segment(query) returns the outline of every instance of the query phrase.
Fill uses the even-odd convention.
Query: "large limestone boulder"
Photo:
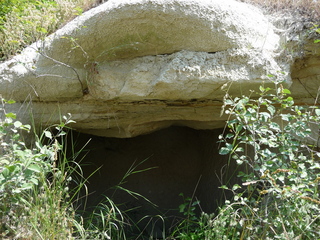
[[[22,54],[0,65],[0,94],[6,98],[12,98],[19,102],[28,102],[36,123],[46,125],[59,121],[61,115],[71,113],[77,123],[73,126],[80,131],[102,136],[129,137],[147,133],[173,125],[183,125],[198,129],[213,129],[223,126],[225,117],[220,117],[220,109],[225,91],[234,96],[244,94],[264,83],[270,82],[270,73],[278,80],[284,80],[290,87],[291,81],[290,66],[293,60],[283,60],[281,53],[283,40],[267,17],[258,9],[252,6],[231,0],[226,1],[214,0],[111,0],[83,14],[43,41],[38,42],[25,49]],[[21,110],[21,116],[30,116]]]

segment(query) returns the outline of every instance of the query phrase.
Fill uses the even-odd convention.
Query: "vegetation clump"
[[[73,171],[72,167],[67,163],[65,158],[60,158],[60,163],[58,163],[58,157],[62,149],[62,143],[57,140],[66,134],[62,128],[72,120],[65,118],[65,122],[54,127],[59,131],[54,137],[49,130],[45,130],[41,136],[37,138],[34,147],[27,148],[21,136],[21,131],[31,131],[31,125],[25,125],[18,121],[15,114],[6,112],[5,105],[14,102],[1,99],[2,105],[0,108],[0,148],[1,152],[0,159],[0,235],[2,239],[55,239],[69,239],[72,234],[72,228],[74,213],[71,202],[72,198],[68,189],[71,179],[70,175]],[[49,139],[50,144],[42,144],[45,139]]]
[[[240,178],[239,183],[234,185],[224,184],[221,188],[232,193],[233,197],[225,200],[216,214],[203,212],[200,217],[192,214],[195,202],[185,211],[189,215],[175,231],[174,239],[197,240],[226,239],[320,239],[320,197],[319,193],[320,185],[320,153],[319,149],[320,141],[319,133],[320,119],[320,109],[316,106],[296,106],[289,90],[284,88],[281,82],[274,81],[275,88],[261,86],[257,97],[245,96],[233,98],[227,94],[224,103],[225,113],[229,115],[230,119],[227,123],[225,134],[220,135],[220,142],[224,145],[220,149],[220,155],[229,155],[228,166],[234,160],[240,168],[230,170]]]
[[[6,105],[16,103],[12,100],[6,101],[0,97],[1,104],[0,109],[0,239],[105,239],[122,240],[126,239],[125,229],[131,228],[130,222],[124,219],[125,213],[120,211],[117,205],[107,196],[89,211],[86,207],[86,200],[88,192],[86,185],[88,179],[95,171],[88,177],[84,177],[79,156],[83,148],[79,152],[75,152],[75,143],[72,136],[68,146],[67,136],[69,132],[69,124],[73,123],[70,115],[62,117],[61,123],[49,127],[43,130],[39,136],[34,133],[36,139],[31,146],[26,146],[22,136],[29,136],[32,126],[22,124],[14,113],[6,111]],[[136,170],[136,166],[132,166],[119,184],[115,187],[135,196],[140,197],[137,193],[128,190],[121,186],[128,176],[140,172]]]
[[[73,18],[89,8],[98,1],[94,0],[4,0],[0,2],[0,61],[4,61],[21,52],[22,49],[34,42],[47,36],[47,35],[52,33]]]
[[[295,106],[289,90],[284,88],[281,83],[275,81],[275,90],[261,85],[258,99],[247,96],[232,98],[227,95],[225,101],[226,113],[231,115],[228,124],[228,133],[220,137],[225,146],[220,149],[220,154],[229,154],[229,161],[236,161],[242,170],[237,173],[241,180],[241,185],[223,186],[221,187],[233,192],[234,196],[232,200],[227,200],[220,210],[219,214],[211,219],[209,223],[212,228],[211,237],[222,236],[226,239],[320,239],[320,199],[319,195],[320,165],[319,139],[320,109],[315,106]]]

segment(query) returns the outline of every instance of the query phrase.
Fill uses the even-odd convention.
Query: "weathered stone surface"
[[[197,101],[193,102],[185,101],[167,101],[153,100],[151,101],[125,102],[76,102],[54,103],[32,102],[29,106],[26,102],[21,109],[20,116],[26,116],[26,122],[31,115],[39,117],[38,122],[43,126],[47,126],[59,122],[61,115],[65,115],[70,112],[73,118],[76,122],[73,126],[79,131],[100,136],[113,137],[120,137],[127,138],[152,132],[172,125],[185,126],[197,129],[212,129],[224,127],[226,116],[220,116],[222,102],[216,101]],[[17,110],[21,104],[16,104],[8,107],[12,107]],[[31,114],[27,109],[32,109]]]
[[[309,40],[304,46],[305,53],[303,57],[296,59],[292,67],[291,74],[293,81],[291,88],[291,90],[294,94],[296,99],[297,99],[297,103],[320,104],[316,100],[319,93],[320,87],[320,47],[319,43],[315,44],[313,41]]]
[[[126,101],[130,100],[134,101],[148,99],[177,100],[208,99],[221,100],[225,94],[225,90],[221,87],[230,83],[229,93],[238,95],[242,88],[242,94],[248,93],[248,90],[255,87],[265,81],[269,81],[266,75],[274,73],[277,77],[282,69],[268,52],[255,50],[245,49],[230,49],[223,51],[214,53],[182,51],[168,55],[149,56],[137,58],[130,60],[120,60],[111,62],[97,67],[98,74],[94,75],[89,88],[93,98],[104,100],[117,99]]]
[[[225,91],[234,96],[245,94],[262,84],[270,82],[268,75],[272,74],[277,80],[282,79],[291,84],[291,63],[295,62],[292,72],[294,95],[305,101],[310,101],[310,89],[314,90],[318,84],[317,68],[318,64],[317,54],[307,58],[313,70],[304,66],[304,60],[284,59],[282,51],[283,38],[279,35],[271,22],[255,7],[235,1],[175,0],[112,0],[83,14],[43,41],[38,42],[24,50],[22,54],[0,65],[0,94],[6,98],[12,98],[20,102],[28,101],[36,124],[46,125],[58,122],[61,116],[70,112],[77,123],[73,126],[81,131],[102,136],[131,137],[152,132],[171,125],[183,125],[198,129],[210,129],[222,127],[225,117],[220,117],[220,109]],[[303,90],[299,87],[300,81],[308,87]],[[20,113],[22,117],[29,118],[29,114]],[[18,102],[13,108],[21,107]]]

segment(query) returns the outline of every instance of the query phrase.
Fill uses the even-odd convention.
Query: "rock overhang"
[[[11,73],[10,78],[24,79],[10,85],[13,89],[8,88],[7,92],[15,92],[16,100],[21,100],[30,94],[30,86],[36,85],[33,96],[37,96],[43,101],[58,101],[82,97],[79,88],[79,82],[89,88],[102,87],[89,81],[97,75],[99,67],[103,69],[122,60],[122,65],[127,64],[130,69],[131,59],[134,63],[138,57],[147,56],[154,56],[153,60],[140,58],[145,65],[144,60],[152,61],[157,69],[157,58],[165,62],[171,59],[163,54],[172,54],[180,51],[193,52],[195,58],[197,52],[216,53],[213,58],[210,54],[197,61],[178,66],[172,66],[170,70],[182,72],[178,68],[188,69],[195,72],[185,71],[186,75],[196,80],[203,77],[196,71],[217,55],[217,60],[210,63],[220,66],[220,73],[214,74],[205,73],[209,78],[214,75],[213,79],[219,79],[219,74],[222,85],[227,81],[235,82],[251,80],[260,84],[259,80],[266,80],[266,74],[272,74],[277,75],[281,67],[274,58],[274,54],[278,47],[280,37],[274,33],[272,24],[268,20],[258,9],[248,5],[234,1],[176,0],[136,0],[132,1],[125,0],[121,1],[110,1],[80,16],[52,35],[44,41],[35,43],[19,56],[7,65],[3,65],[2,69]],[[247,71],[247,74],[240,73],[232,75],[230,68]],[[109,72],[105,72],[104,81],[115,81],[108,78]],[[54,86],[50,89],[44,85],[60,85],[58,92]],[[262,71],[260,76],[250,73],[258,71]],[[180,59],[176,58],[171,62],[176,65]],[[149,96],[154,99],[160,96]],[[101,83],[101,75],[97,83]],[[128,91],[128,83],[124,91]],[[163,68],[169,68],[161,63]],[[198,96],[189,96],[193,98]]]
[[[181,125],[195,121],[191,124],[195,129],[197,121],[202,128],[215,128],[212,123],[217,121],[217,117],[209,117],[210,112],[205,116],[203,109],[212,110],[212,105],[220,109],[226,86],[230,94],[235,96],[244,94],[265,82],[269,82],[269,73],[290,83],[289,65],[275,57],[278,50],[280,37],[275,33],[272,25],[259,9],[249,5],[231,0],[227,1],[183,0],[125,0],[119,1],[111,0],[106,3],[83,14],[43,41],[35,43],[18,56],[0,65],[0,73],[4,76],[0,83],[0,95],[13,97],[18,101],[24,101],[29,95],[34,103],[34,114],[50,115],[54,112],[51,108],[59,108],[59,114],[71,113],[77,122],[75,126],[83,131],[108,136],[130,137],[156,130],[168,125]],[[149,118],[135,117],[140,114],[146,114]],[[143,125],[150,126],[148,130],[141,130]],[[96,111],[97,106],[108,110]],[[203,115],[195,116],[196,109]],[[193,104],[183,104],[192,100]],[[154,113],[152,117],[146,111]]]

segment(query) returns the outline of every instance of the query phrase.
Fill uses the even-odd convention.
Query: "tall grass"
[[[68,126],[72,122],[71,115],[63,117],[61,123],[52,126],[42,131],[41,135],[36,137],[33,146],[27,147],[22,140],[21,133],[33,129],[28,125],[24,125],[16,119],[16,114],[6,111],[5,105],[15,102],[1,99],[2,103],[0,110],[0,206],[0,239],[104,239],[125,240],[127,233],[138,229],[137,224],[131,220],[128,214],[129,210],[123,211],[118,208],[117,204],[113,202],[112,196],[104,196],[103,200],[96,206],[86,207],[86,199],[89,192],[86,186],[87,181],[98,169],[91,173],[88,177],[84,177],[81,166],[81,152],[86,146],[81,147],[79,151],[75,151],[75,143]],[[137,170],[144,161],[130,167],[118,185],[114,187],[115,191],[124,191],[133,197],[143,199],[151,204],[149,200],[137,193],[127,189],[122,186],[129,176],[143,172],[150,169]]]
[[[97,206],[90,218],[85,221],[77,211],[79,204],[87,195],[82,193],[86,186],[87,179],[83,175],[80,164],[79,153],[67,150],[68,145],[66,138],[69,124],[73,122],[69,117],[64,117],[61,123],[44,130],[41,135],[37,136],[33,146],[27,148],[21,137],[21,131],[31,131],[31,126],[23,124],[17,120],[15,114],[6,112],[4,105],[14,102],[1,99],[2,103],[0,110],[0,148],[1,152],[0,160],[0,239],[109,239],[111,234],[114,240],[116,235],[122,236],[117,239],[125,239],[123,233],[123,226],[117,227],[115,223],[123,220],[120,212],[114,203],[109,199]],[[75,143],[71,141],[71,150]]]

